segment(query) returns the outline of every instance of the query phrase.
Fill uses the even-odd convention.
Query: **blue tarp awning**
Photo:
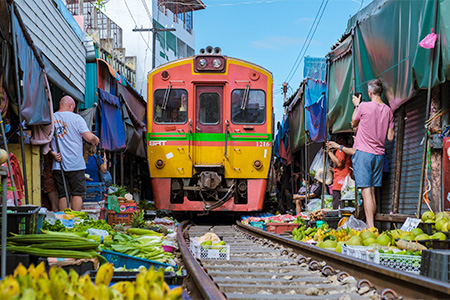
[[[304,76],[306,78],[305,95],[305,127],[309,132],[311,140],[315,142],[321,142],[325,141],[327,133],[326,130],[326,112],[327,112],[325,95],[327,87],[326,80],[326,75],[327,67],[325,58],[313,58],[305,57]]]
[[[124,125],[120,108],[121,104],[118,97],[114,96],[103,90],[99,88],[99,95],[101,106],[102,111],[101,126],[101,147],[108,151],[114,152],[117,151],[124,150],[126,146],[125,131]]]

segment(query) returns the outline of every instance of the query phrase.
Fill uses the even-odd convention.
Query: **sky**
[[[303,79],[303,62],[295,64],[297,57],[302,58],[301,52],[322,2],[321,0],[201,0],[206,5],[206,9],[194,12],[194,23],[196,54],[198,54],[200,49],[208,46],[221,47],[223,55],[239,58],[259,65],[270,71],[273,75],[274,108],[276,121],[282,121],[284,96],[282,92],[282,83],[291,78],[287,82],[289,87],[287,97],[291,96],[298,88],[300,83]],[[323,3],[327,3],[320,22],[307,50],[304,56],[317,57],[325,57],[332,45],[334,45],[346,30],[348,19],[372,1],[366,0],[330,0]],[[294,76],[288,75],[295,70]]]

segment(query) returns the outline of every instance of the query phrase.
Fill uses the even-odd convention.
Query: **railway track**
[[[370,263],[301,243],[287,237],[266,232],[246,225],[194,226],[185,221],[178,227],[178,242],[187,269],[199,292],[198,299],[390,299],[448,299],[450,294],[450,285],[445,283]],[[222,238],[231,248],[230,260],[196,260],[189,249],[189,237],[198,237],[211,230]]]

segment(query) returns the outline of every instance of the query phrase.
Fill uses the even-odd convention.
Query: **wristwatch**
[[[344,146],[342,145],[341,144],[339,148],[342,152]]]

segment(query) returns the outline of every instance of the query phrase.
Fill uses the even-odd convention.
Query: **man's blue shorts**
[[[382,187],[382,176],[384,157],[383,155],[377,155],[357,150],[352,157],[352,162],[353,166],[356,185],[358,188],[371,187]]]

